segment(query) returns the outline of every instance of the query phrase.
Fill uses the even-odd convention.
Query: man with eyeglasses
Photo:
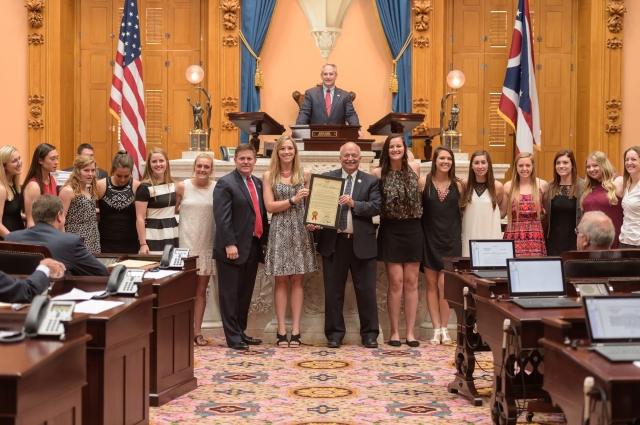
[[[587,251],[606,250],[610,249],[615,237],[615,229],[611,219],[605,213],[598,211],[592,211],[584,214],[576,230],[575,228],[577,251]]]

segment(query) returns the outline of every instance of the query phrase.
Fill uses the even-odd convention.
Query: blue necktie
[[[345,204],[341,208],[340,216],[339,221],[339,228],[341,231],[345,231],[347,227],[347,219],[349,206]],[[352,176],[348,175],[345,189],[344,194],[351,195],[352,181]]]

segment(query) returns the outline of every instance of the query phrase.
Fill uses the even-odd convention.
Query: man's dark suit
[[[351,198],[355,201],[352,211],[353,239],[339,237],[336,229],[323,229],[316,249],[323,257],[323,267],[325,291],[325,334],[327,339],[341,342],[346,332],[343,314],[344,294],[349,269],[351,272],[357,301],[362,341],[375,340],[379,334],[376,293],[377,249],[375,228],[371,219],[381,213],[381,196],[377,178],[358,170],[353,186]],[[323,174],[332,177],[342,177],[342,168]]]
[[[235,170],[219,179],[214,190],[214,217],[216,225],[216,232],[214,237],[213,256],[217,263],[219,289],[218,287],[220,310],[226,339],[229,346],[240,342],[247,327],[247,321],[259,262],[264,262],[262,246],[267,244],[269,228],[266,211],[262,196],[262,182],[251,175],[257,193],[263,225],[263,233],[261,239],[253,236],[256,216],[250,194],[242,175]],[[238,252],[238,259],[227,259],[226,247],[236,245]]]
[[[42,245],[48,248],[52,254],[52,258],[64,264],[66,268],[65,275],[86,276],[108,276],[108,268],[101,263],[85,248],[83,240],[80,236],[70,233],[63,232],[46,223],[36,223],[33,227],[23,230],[10,232],[5,239],[8,242],[22,242],[32,244]]]
[[[37,270],[25,279],[18,280],[0,271],[0,302],[11,303],[30,303],[34,297],[42,293],[49,286],[49,279],[43,271]]]
[[[343,90],[335,87],[330,116],[327,113],[322,86],[307,90],[296,121],[296,125],[313,124],[339,124],[343,125],[346,121],[349,125],[360,126],[359,121],[351,100],[349,92]]]

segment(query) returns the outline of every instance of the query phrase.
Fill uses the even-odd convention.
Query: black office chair
[[[564,265],[564,272],[565,278],[582,278],[605,277],[635,277],[640,275],[640,259],[635,259],[631,258],[625,259],[620,258],[618,259],[600,259],[578,260],[569,260]]]
[[[0,242],[0,269],[7,274],[14,274],[29,275],[34,272],[36,268],[43,259],[52,257],[49,249],[43,246],[12,242]]]
[[[221,159],[224,161],[228,161],[230,160],[229,156],[229,152],[227,147],[225,146],[220,146]]]

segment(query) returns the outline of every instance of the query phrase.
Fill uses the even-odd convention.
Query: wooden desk
[[[120,301],[124,304],[101,313],[88,316],[87,331],[93,338],[87,345],[86,363],[88,384],[83,391],[82,423],[94,425],[117,424],[149,424],[149,383],[150,335],[153,331],[152,322],[152,305],[157,296],[153,294],[151,281],[147,280],[140,285],[138,297],[110,296],[105,300]],[[97,291],[106,288],[107,277],[66,277],[54,284],[51,295],[55,296],[69,291],[74,287],[87,291]]]
[[[91,337],[86,334],[86,323],[88,316],[84,314],[74,314],[72,321],[65,323],[65,340],[46,338],[28,338],[20,342],[0,344],[0,423],[22,425],[50,423],[65,425],[73,425],[81,423],[82,415],[82,389],[86,384],[86,346]],[[0,313],[0,329],[18,331],[22,328],[27,310],[16,312],[9,311]]]
[[[640,370],[630,362],[612,362],[595,352],[584,349],[588,345],[588,341],[576,341],[578,348],[571,348],[571,343],[564,338],[576,326],[581,327],[585,324],[574,321],[544,319],[544,337],[539,342],[545,349],[545,368],[543,389],[549,393],[553,402],[561,408],[569,425],[578,425],[582,423],[584,403],[583,385],[585,377],[594,377],[594,389],[602,388],[606,395],[606,405],[600,398],[600,394],[597,390],[593,392],[594,408],[591,413],[591,423],[597,423],[605,408],[610,423],[624,422],[629,423],[640,417],[640,404],[637,397],[640,392]]]
[[[194,303],[197,285],[197,255],[185,259],[183,272],[161,279],[153,280],[152,290],[156,297],[153,302],[153,333],[151,337],[150,380],[150,405],[156,407],[160,406],[197,388],[197,380],[194,375],[193,341],[194,337]],[[161,256],[155,255],[97,254],[98,258],[115,258],[119,261],[130,259],[140,260],[159,261]]]

